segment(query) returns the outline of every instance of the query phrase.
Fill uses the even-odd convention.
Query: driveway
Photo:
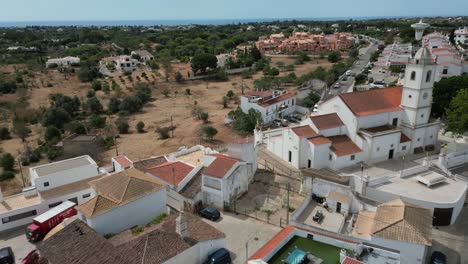
[[[35,249],[35,245],[29,242],[26,238],[25,231],[25,227],[24,227],[14,229],[5,231],[0,234],[0,248],[10,246],[14,252],[16,263],[21,263],[22,258],[26,256],[29,252]]]
[[[226,237],[226,241],[228,249],[231,253],[231,257],[234,263],[245,263],[246,259],[246,244],[248,241],[248,255],[251,256],[276,234],[281,230],[281,228],[247,217],[224,212],[221,219],[216,222],[214,222],[204,219],[208,223],[225,233]]]
[[[460,264],[464,264],[468,263],[468,218],[468,208],[466,205],[462,210],[455,224],[451,226],[434,228],[432,233],[433,235],[433,242],[432,251],[439,251],[443,253],[447,256],[447,263]]]

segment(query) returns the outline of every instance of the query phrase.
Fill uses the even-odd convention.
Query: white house
[[[154,60],[154,56],[149,52],[146,50],[136,50],[138,51],[133,51],[132,50],[131,55],[138,55],[140,57],[140,61],[145,63],[150,61]]]
[[[233,201],[248,190],[248,185],[252,180],[257,168],[257,163],[256,158],[257,154],[257,150],[252,139],[242,139],[230,143],[229,148],[228,155],[220,154],[206,154],[203,158],[202,183],[203,203],[209,205],[221,208],[229,207]]]
[[[95,191],[88,184],[88,182],[101,178],[106,172],[98,167],[95,161],[90,156],[82,156],[74,158],[29,168],[31,186],[24,188],[22,193],[6,197],[0,196],[2,201],[0,204],[0,231],[24,225],[29,224],[36,215],[39,215],[53,207],[58,205],[65,201],[71,201],[77,204],[81,204],[90,199],[96,195]]]
[[[68,67],[74,64],[76,64],[80,63],[80,58],[76,57],[67,56],[67,57],[60,58],[48,59],[46,63],[46,68],[48,68],[52,66],[52,65],[60,67]]]
[[[312,168],[319,169],[323,168],[340,169],[362,162],[371,163],[392,159],[412,153],[420,153],[426,150],[431,150],[436,147],[439,128],[439,122],[430,120],[430,115],[432,100],[432,92],[436,67],[433,63],[428,49],[424,47],[417,52],[411,64],[406,67],[405,82],[405,87],[394,87],[357,92],[340,94],[320,104],[317,114],[301,122],[300,126],[265,131],[255,130],[256,143],[264,143],[268,149],[297,168]]]
[[[464,45],[468,45],[468,27],[464,26],[466,27],[455,30],[454,34],[455,36],[455,43],[460,43]]]
[[[360,238],[368,240],[371,243],[383,247],[399,251],[402,258],[400,258],[402,264],[422,263],[426,263],[426,256],[430,251],[432,244],[432,216],[430,210],[422,208],[412,204],[397,199],[378,206],[376,211],[361,211],[358,216],[353,231],[353,235]]]
[[[157,216],[166,212],[166,190],[164,185],[155,179],[133,168],[128,169],[99,179],[90,183],[97,194],[94,198],[78,206],[79,218],[86,223],[100,234],[115,234],[137,225],[144,225],[148,223]]]
[[[135,70],[139,63],[139,61],[135,59],[128,55],[122,55],[118,57],[114,62],[116,66],[116,69],[122,72],[131,71]]]
[[[297,99],[295,94],[288,92],[276,90],[267,90],[269,91],[252,92],[241,96],[241,108],[243,112],[247,113],[250,109],[254,109],[260,112],[262,119],[265,124],[272,122],[274,120],[293,113],[296,111],[296,107]]]

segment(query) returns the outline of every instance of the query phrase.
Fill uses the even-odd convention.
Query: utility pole
[[[290,184],[288,181],[287,186],[287,211],[286,220],[286,224],[289,224],[289,216],[290,200],[289,202],[290,198]]]

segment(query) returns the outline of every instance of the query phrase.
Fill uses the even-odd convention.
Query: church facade
[[[302,121],[299,126],[266,131],[255,130],[256,141],[265,144],[266,148],[298,168],[312,168],[319,169],[324,168],[339,169],[362,162],[370,164],[415,153],[420,153],[434,149],[437,143],[437,137],[440,126],[439,122],[430,119],[432,100],[432,93],[436,67],[427,48],[423,47],[417,52],[412,61],[406,68],[404,86],[393,87],[357,92],[340,94],[320,104],[317,113]]]

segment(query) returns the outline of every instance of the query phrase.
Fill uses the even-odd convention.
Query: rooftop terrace
[[[31,168],[31,171],[36,172],[37,176],[41,177],[47,175],[59,172],[68,170],[89,165],[94,164],[97,166],[90,156],[86,155],[74,158],[46,164]]]

